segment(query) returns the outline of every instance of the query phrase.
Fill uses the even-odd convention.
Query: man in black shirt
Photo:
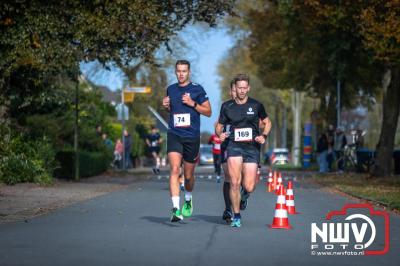
[[[265,143],[266,138],[271,128],[271,122],[268,117],[263,104],[253,99],[248,97],[248,92],[250,91],[249,78],[246,74],[238,74],[235,78],[235,82],[236,98],[227,102],[221,109],[218,123],[216,127],[216,132],[223,142],[227,137],[229,140],[227,150],[229,174],[231,178],[230,196],[234,215],[231,225],[233,227],[241,227],[240,204],[241,199],[240,190],[241,185],[248,194],[255,190],[256,182],[257,170],[260,158],[260,145]],[[230,133],[223,133],[223,125],[230,124]],[[263,134],[259,134],[260,128],[260,121],[264,126]]]
[[[230,190],[230,180],[229,171],[227,163],[227,154],[228,138],[225,138],[221,145],[221,162],[224,173],[223,195],[225,204],[225,209],[223,213],[222,218],[224,220],[228,223],[231,223],[232,217],[233,219],[233,214],[231,209]],[[235,81],[233,79],[230,84],[229,95],[232,101],[236,98]],[[230,132],[230,126],[229,124],[225,124],[224,126],[223,124],[223,132],[229,134]],[[225,104],[229,104],[229,100],[222,103],[221,109],[222,108],[223,109]]]

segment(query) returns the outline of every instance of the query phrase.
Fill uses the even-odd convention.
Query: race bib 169
[[[234,131],[234,140],[238,142],[243,142],[252,141],[252,136],[253,136],[252,132],[252,128],[236,128]]]

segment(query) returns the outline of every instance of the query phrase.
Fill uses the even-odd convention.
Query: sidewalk
[[[22,183],[11,186],[0,183],[0,224],[3,223],[25,220],[27,222],[29,218],[44,214],[56,209],[62,208],[69,205],[120,190],[124,189],[131,184],[145,179],[147,173],[152,173],[151,168],[130,169],[127,173],[117,171],[113,172],[107,172],[102,175],[88,178],[84,178],[78,181],[74,181],[59,179],[55,179],[52,185],[41,185],[30,183]]]

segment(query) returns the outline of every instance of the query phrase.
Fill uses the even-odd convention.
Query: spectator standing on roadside
[[[328,129],[326,133],[326,135],[328,143],[327,159],[327,163],[328,171],[331,171],[332,169],[332,165],[335,159],[334,149],[335,135],[335,127],[331,124],[329,124]]]
[[[218,184],[220,182],[221,170],[221,143],[222,143],[220,139],[216,134],[212,134],[209,139],[207,143],[212,145],[212,149],[214,166],[215,173],[217,176],[217,180]]]
[[[132,143],[132,139],[130,133],[126,130],[124,130],[124,143],[125,161],[125,168],[127,169],[132,168],[132,163],[130,158]]]
[[[328,152],[328,141],[327,137],[325,133],[320,133],[318,138],[317,147],[317,161],[319,165],[319,172],[322,173],[326,173],[328,170],[327,156]]]
[[[114,145],[110,138],[109,139],[106,133],[103,133],[102,136],[103,142],[107,148],[110,148],[108,149],[112,150]]]
[[[119,168],[121,168],[122,165],[121,160],[122,162],[123,151],[124,147],[123,146],[121,139],[117,139],[114,150],[114,165],[118,167]]]
[[[101,125],[97,125],[96,128],[96,135],[99,137],[103,136],[102,135],[102,129]]]

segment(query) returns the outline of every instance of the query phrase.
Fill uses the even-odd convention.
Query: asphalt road
[[[310,265],[400,265],[400,217],[390,213],[390,249],[387,254],[379,256],[343,256],[311,255],[311,222],[319,223],[326,222],[325,216],[329,211],[340,210],[345,203],[356,203],[339,195],[326,192],[318,187],[307,184],[305,175],[300,174],[286,176],[293,180],[295,176],[294,188],[296,207],[300,214],[289,216],[289,222],[293,226],[293,230],[277,230],[266,227],[272,222],[277,195],[265,192],[265,179],[259,183],[256,191],[250,197],[248,208],[242,214],[242,228],[232,228],[221,219],[223,209],[222,184],[217,184],[214,178],[208,179],[208,172],[200,169],[197,175],[197,181],[194,196],[194,216],[181,223],[169,223],[169,214],[171,206],[168,188],[168,181],[164,173],[145,182],[132,184],[128,189],[103,196],[56,211],[27,221],[0,225],[0,266],[27,265],[53,266],[58,265],[183,265]],[[376,248],[383,248],[383,222],[377,221]]]

